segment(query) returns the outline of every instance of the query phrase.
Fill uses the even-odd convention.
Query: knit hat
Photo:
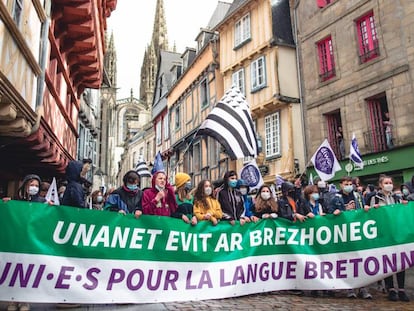
[[[187,182],[191,180],[191,178],[188,174],[180,172],[175,175],[175,184],[176,188],[180,188],[182,186]]]

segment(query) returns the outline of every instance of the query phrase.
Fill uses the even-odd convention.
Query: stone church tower
[[[140,99],[146,106],[149,110],[151,108],[153,97],[157,72],[158,58],[161,50],[169,50],[167,34],[167,26],[165,17],[164,4],[163,0],[157,0],[153,31],[151,43],[147,47],[145,52],[141,69],[140,92]]]
[[[115,185],[115,173],[117,169],[114,157],[116,147],[114,126],[116,118],[116,114],[114,112],[116,106],[117,76],[117,58],[113,33],[111,33],[110,37],[105,33],[105,38],[106,46],[104,58],[104,69],[103,82],[100,90],[101,94],[101,100],[100,113],[101,117],[100,124],[100,150],[102,150],[98,156],[99,162],[97,166],[100,170],[99,172],[107,185]]]

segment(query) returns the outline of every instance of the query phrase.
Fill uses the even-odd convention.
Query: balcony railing
[[[373,129],[375,130],[370,130],[363,133],[364,135],[364,139],[366,148],[368,153],[378,152],[387,150],[388,148],[387,147],[385,133],[383,129]]]

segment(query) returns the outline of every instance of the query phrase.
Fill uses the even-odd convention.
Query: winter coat
[[[156,177],[159,173],[155,173],[152,178],[152,184],[151,188],[145,189],[143,193],[142,202],[143,214],[155,215],[162,216],[170,216],[177,211],[177,203],[175,197],[174,189],[172,187],[168,182],[166,185],[165,190],[167,193],[164,199],[159,202],[156,201],[155,198],[158,193],[159,192],[155,186]]]
[[[193,207],[194,213],[198,220],[203,221],[201,220],[205,220],[204,218],[206,214],[210,214],[213,219],[215,218],[215,219],[219,220],[223,217],[223,213],[220,204],[217,200],[210,196],[206,197],[208,208],[206,209],[200,201],[195,202]]]
[[[77,207],[82,208],[86,208],[85,201],[85,194],[84,190],[82,186],[82,180],[80,174],[83,167],[83,163],[79,161],[70,161],[66,169],[66,178],[68,183],[62,199],[61,205]]]
[[[131,214],[135,214],[135,211],[139,210],[142,211],[142,190],[138,188],[136,191],[130,191],[125,185],[120,187],[111,193],[107,199],[104,209],[112,211],[118,211],[122,210],[126,212],[124,213]]]

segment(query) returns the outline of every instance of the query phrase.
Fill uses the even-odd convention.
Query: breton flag
[[[151,177],[151,174],[148,167],[146,163],[141,156],[138,161],[137,166],[136,164],[135,170],[140,177]]]
[[[339,171],[342,169],[329,143],[326,138],[324,141],[316,151],[314,155],[312,156],[311,161],[313,164],[316,171],[322,180],[325,181],[332,179],[335,175],[335,171]]]
[[[51,184],[48,189],[48,191],[45,197],[46,201],[49,202],[54,205],[60,205],[59,194],[58,195],[57,185],[55,177],[54,176]]]
[[[361,155],[359,151],[358,144],[354,132],[352,138],[350,145],[350,152],[349,159],[353,161],[355,165],[362,169],[364,165],[363,162]]]
[[[224,147],[226,152],[232,160],[249,156],[256,157],[258,148],[253,122],[250,113],[250,108],[244,96],[234,84],[225,94],[208,115],[199,128],[196,136],[200,136],[204,135],[212,137]]]

